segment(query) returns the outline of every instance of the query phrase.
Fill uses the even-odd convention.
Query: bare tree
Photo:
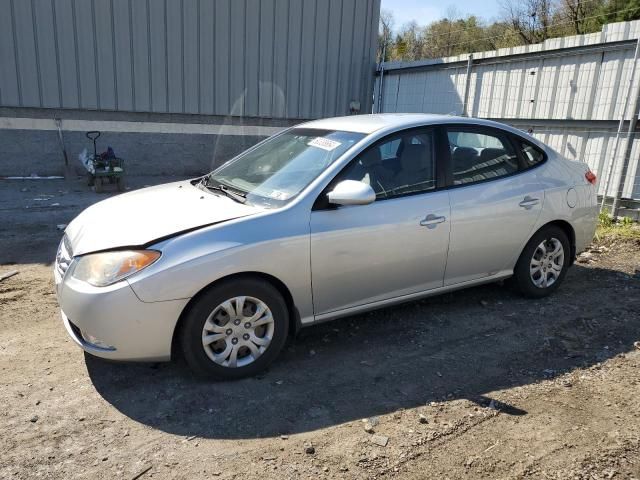
[[[586,16],[585,13],[584,2],[580,0],[562,0],[562,6],[568,18],[571,22],[574,28],[574,34],[580,34],[584,33],[582,29],[582,19]]]
[[[378,61],[381,62],[388,61],[391,57],[391,51],[393,42],[392,37],[392,33],[395,20],[391,11],[385,9],[381,11],[380,15],[378,39]]]
[[[601,10],[605,4],[604,0],[560,0],[556,14],[558,22],[562,24],[564,28],[555,34],[583,34],[596,30],[598,25],[595,19],[597,12]]]
[[[505,19],[525,44],[529,44],[538,43],[549,38],[549,27],[551,23],[552,13],[551,0],[502,0],[502,6],[506,18]]]
[[[410,61],[422,58],[423,54],[423,45],[424,37],[421,30],[416,21],[411,21],[403,26],[396,39],[396,55],[402,59]]]

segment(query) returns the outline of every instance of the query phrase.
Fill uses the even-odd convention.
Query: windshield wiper
[[[209,185],[208,181],[202,184],[208,189],[221,192],[225,195],[234,200],[240,203],[246,203],[246,194],[230,189],[224,185],[219,183],[216,185]]]

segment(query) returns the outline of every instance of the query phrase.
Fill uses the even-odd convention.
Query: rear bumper
[[[578,210],[579,214],[573,223],[575,228],[576,238],[576,255],[580,254],[592,243],[596,230],[598,222],[599,206],[597,202],[597,197],[594,186],[589,185],[577,186],[576,188],[583,203]]]
[[[58,297],[63,323],[71,339],[85,351],[95,356],[112,360],[135,361],[165,361],[170,359],[173,333],[178,319],[189,299],[147,303],[140,301],[126,281],[107,287],[94,287],[68,276],[58,286]]]

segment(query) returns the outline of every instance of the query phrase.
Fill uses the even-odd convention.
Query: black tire
[[[101,177],[95,177],[94,184],[94,188],[96,193],[102,193],[103,191],[103,178]]]
[[[514,270],[513,282],[515,286],[524,296],[532,298],[541,298],[549,295],[555,291],[561,284],[565,276],[570,263],[570,254],[571,256],[570,244],[566,234],[562,229],[556,226],[550,225],[543,228],[536,232],[526,245],[521,254]],[[551,243],[554,239],[558,240],[562,246],[564,254],[562,269],[555,279],[552,284],[545,287],[537,286],[534,281],[530,272],[531,264],[534,256],[539,245],[544,242]]]
[[[116,182],[118,191],[123,192],[125,191],[125,180],[123,176],[118,176]]]
[[[185,317],[181,326],[179,341],[183,356],[190,368],[198,375],[219,379],[236,379],[254,375],[267,368],[277,356],[286,343],[289,326],[289,312],[285,301],[277,289],[270,283],[261,279],[249,277],[226,281],[213,287],[200,296],[190,308]],[[224,302],[239,296],[253,297],[263,302],[270,309],[274,322],[272,340],[264,352],[249,365],[234,367],[224,366],[215,362],[208,356],[202,341],[203,330],[206,320],[213,311]]]

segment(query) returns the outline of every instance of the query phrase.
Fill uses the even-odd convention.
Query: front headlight
[[[160,252],[153,250],[129,250],[125,251],[113,251],[86,255],[78,258],[72,273],[72,277],[86,282],[94,286],[101,287],[109,285],[121,280],[143,269],[152,264],[161,256]]]

